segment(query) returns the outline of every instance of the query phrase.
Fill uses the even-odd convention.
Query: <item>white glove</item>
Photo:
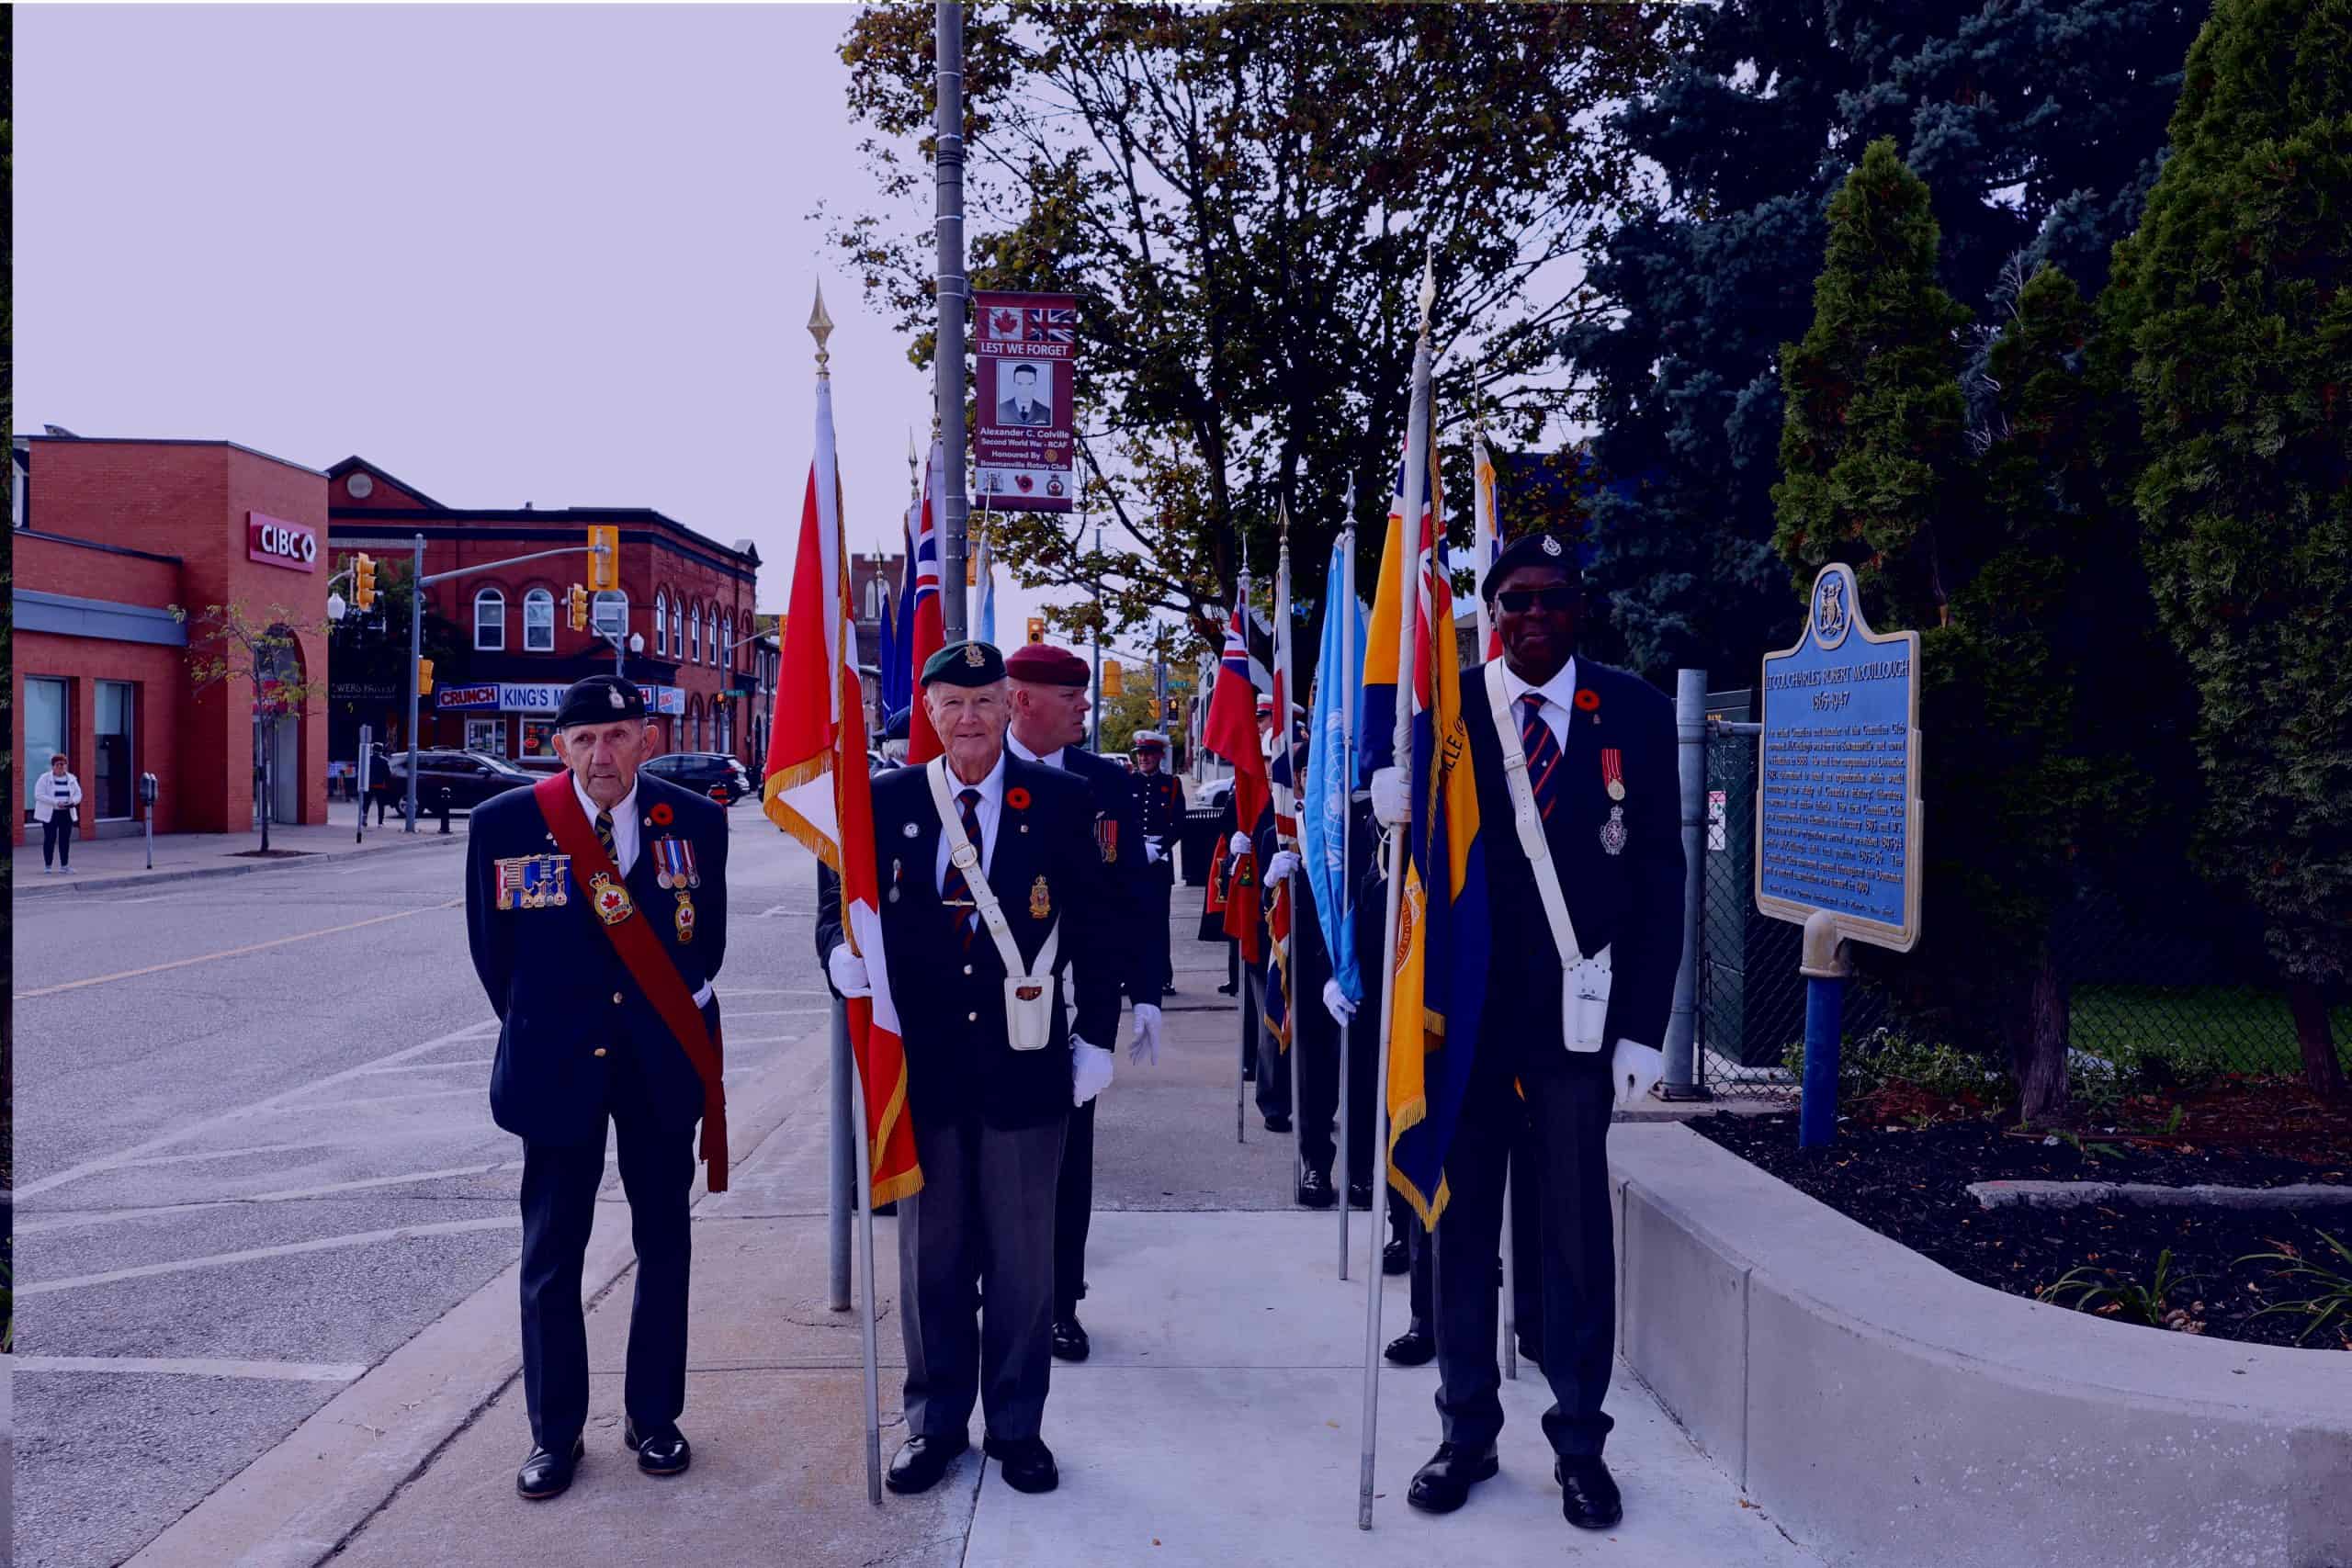
[[[1229,840],[1228,847],[1230,853],[1237,856],[1251,853],[1252,845],[1250,834],[1237,830]]]
[[[1263,878],[1269,884],[1281,882],[1297,871],[1303,862],[1296,852],[1285,849],[1278,852],[1269,862]]]
[[[1133,1010],[1135,1033],[1130,1043],[1129,1058],[1131,1062],[1156,1066],[1159,1058],[1163,1024],[1161,1009],[1157,1005],[1137,1003]]]
[[[1360,1005],[1348,997],[1336,979],[1327,980],[1322,991],[1323,1005],[1336,1022],[1343,1026],[1349,1024],[1358,1010]]]
[[[1166,859],[1168,851],[1155,840],[1146,839],[1145,843],[1148,863],[1157,863]]]
[[[1375,819],[1391,826],[1408,823],[1411,820],[1410,802],[1402,774],[1395,766],[1375,770],[1372,779],[1370,791]]]
[[[1616,1106],[1628,1109],[1646,1096],[1662,1078],[1665,1065],[1662,1054],[1657,1049],[1621,1038],[1615,1044],[1612,1058],[1612,1077]]]
[[[833,987],[843,998],[865,998],[872,996],[872,986],[867,964],[864,957],[854,951],[845,940],[831,949],[827,957],[827,969]]]
[[[1081,1107],[1112,1083],[1116,1056],[1112,1050],[1094,1046],[1073,1035],[1071,1039],[1073,1061],[1072,1077],[1074,1107]]]

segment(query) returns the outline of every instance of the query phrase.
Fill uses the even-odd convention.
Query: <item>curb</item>
[[[252,863],[168,871],[141,872],[50,886],[16,884],[11,892],[17,901],[59,897],[130,887],[248,874],[262,872],[295,868],[303,863],[344,860],[424,847],[427,840],[438,843],[440,834],[419,834],[414,844],[405,841],[405,835],[390,842],[334,852],[302,852],[302,860],[256,861]],[[448,840],[452,845],[465,842],[465,834],[452,834]]]
[[[514,1321],[519,1260],[404,1343],[126,1560],[123,1568],[172,1568],[197,1562],[250,1568],[310,1568],[332,1555],[502,1394],[520,1373],[521,1355]],[[831,1021],[783,1049],[729,1115],[729,1145],[749,1157],[797,1109],[810,1103],[808,1086],[826,1073]],[[583,1305],[590,1312],[634,1263],[626,1201],[601,1200],[582,1275]],[[706,1200],[707,1170],[698,1169],[693,1202]]]

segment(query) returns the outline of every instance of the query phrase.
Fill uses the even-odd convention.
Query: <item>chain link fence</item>
[[[2068,993],[2072,1074],[2079,1085],[2143,1083],[2152,1088],[2209,1080],[2222,1074],[2287,1075],[2301,1072],[2301,1055],[2289,1007],[2262,953],[2259,929],[2219,917],[2191,886],[2169,897],[2119,893],[2086,885],[2055,916],[2052,946]],[[1804,1027],[1805,983],[1799,974],[1801,928],[1757,914],[1753,894],[1757,736],[1713,732],[1707,740],[1696,1077],[1716,1095],[1794,1095],[1797,1087],[1785,1064],[1797,1059]],[[1887,994],[1863,977],[1847,985],[1842,1030],[1848,1051],[1869,1050],[1876,1032],[1899,1025]],[[1736,722],[1751,721],[1747,692],[1709,694],[1710,716]],[[2352,1006],[2332,1014],[2337,1047],[2352,1065]]]

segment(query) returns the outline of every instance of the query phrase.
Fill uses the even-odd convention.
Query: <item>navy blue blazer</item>
[[[568,1145],[594,1142],[603,1135],[608,1077],[621,1050],[636,1054],[659,1121],[689,1129],[702,1117],[703,1086],[691,1060],[624,966],[586,897],[584,880],[563,874],[564,904],[499,908],[500,862],[560,853],[531,791],[515,789],[485,802],[474,811],[469,830],[465,892],[473,964],[502,1026],[489,1089],[495,1124],[528,1141]],[[638,855],[625,880],[640,919],[649,919],[690,994],[718,974],[726,947],[728,826],[725,809],[706,796],[640,772],[637,782]],[[700,886],[687,890],[693,911],[690,940],[681,940],[678,895],[659,886],[658,841],[676,838],[690,846]],[[716,998],[702,1010],[715,1042],[720,1030]]]
[[[1157,918],[1147,907],[1148,858],[1144,851],[1141,804],[1135,779],[1123,766],[1074,745],[1062,750],[1062,771],[1087,781],[1092,795],[1093,830],[1117,907],[1117,939],[1112,945],[1123,990],[1136,1005],[1160,1005],[1164,975],[1156,942],[1150,942],[1147,922]]]
[[[1545,823],[1546,836],[1579,946],[1588,954],[1610,947],[1612,976],[1605,1038],[1662,1047],[1681,952],[1684,873],[1675,728],[1671,701],[1636,675],[1578,658],[1576,684],[1595,702],[1574,709],[1563,750],[1557,803]],[[1571,1055],[1562,1048],[1561,968],[1532,868],[1519,846],[1482,665],[1462,671],[1460,690],[1479,807],[1489,889],[1491,984],[1482,1022],[1479,1061],[1516,1071],[1557,1067]],[[1606,792],[1603,750],[1618,751],[1625,795],[1618,802]],[[1601,835],[1620,805],[1624,840],[1615,854],[1609,852]]]

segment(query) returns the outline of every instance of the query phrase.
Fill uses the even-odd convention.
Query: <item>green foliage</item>
[[[1122,696],[1103,702],[1100,751],[1105,757],[1123,757],[1132,749],[1132,738],[1137,730],[1162,728],[1158,720],[1158,707],[1148,668],[1128,671],[1129,683]]]
[[[1899,1031],[1882,1029],[1866,1038],[1844,1041],[1839,1054],[1838,1093],[1840,1106],[1860,1106],[1889,1091],[1916,1090],[1932,1100],[1950,1104],[1994,1105],[2007,1100],[2015,1090],[2007,1077],[1977,1053],[1943,1043],[1932,1043]],[[1802,1083],[1806,1055],[1803,1041],[1793,1041],[1785,1048],[1783,1065],[1796,1081]]]
[[[1562,328],[1600,318],[1605,303],[1560,278],[1602,218],[1618,213],[1636,180],[1630,150],[1600,127],[1607,106],[1635,95],[1662,63],[1666,13],[1643,6],[1186,4],[1083,6],[1011,0],[965,10],[968,248],[973,288],[1064,290],[1079,297],[1083,355],[1081,465],[1092,513],[1115,522],[1114,547],[1098,553],[1060,518],[1027,513],[999,520],[1001,557],[1027,587],[1086,587],[1103,577],[1114,631],[1169,610],[1189,618],[1208,650],[1241,566],[1267,574],[1278,506],[1288,506],[1302,602],[1315,601],[1351,476],[1369,558],[1406,424],[1417,286],[1426,241],[1435,246],[1441,420],[1484,412],[1496,434],[1530,442],[1573,395],[1552,348]],[[920,364],[933,353],[932,10],[876,5],[861,12],[843,43],[853,112],[875,129],[876,201],[836,231],[866,289],[896,313]]]
[[[2278,1313],[2301,1314],[2311,1319],[2298,1337],[2299,1344],[2330,1325],[2352,1325],[2352,1247],[2332,1234],[2321,1232],[2322,1239],[2345,1267],[2339,1269],[2305,1259],[2281,1244],[2281,1250],[2244,1256],[2236,1262],[2267,1261],[2286,1266],[2274,1272],[2312,1288],[2310,1296],[2264,1306],[2256,1316]]]
[[[2199,859],[2217,886],[2261,909],[2272,954],[2290,981],[2341,985],[2352,971],[2352,670],[2342,642],[2352,607],[2352,300],[2343,287],[2352,240],[2352,7],[2343,0],[2222,0],[2190,53],[2167,162],[2139,231],[2119,248],[2104,316],[2135,355],[2128,369],[2142,423],[2130,436],[2146,458],[2132,493],[2143,525],[2143,553],[2161,621],[2192,671],[2199,702],[2196,750],[2208,787]]]
[[[2145,1284],[2120,1277],[2112,1270],[2078,1267],[2035,1292],[2044,1302],[2153,1327],[2180,1327],[2187,1322],[2186,1314],[2172,1304],[2172,1295],[2185,1289],[2191,1280],[2172,1270],[2170,1248],[2161,1252],[2153,1276]]]

